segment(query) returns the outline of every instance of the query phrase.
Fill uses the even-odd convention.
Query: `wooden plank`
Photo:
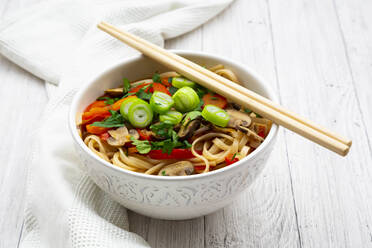
[[[226,208],[205,218],[206,230],[206,247],[299,247],[299,239],[291,187],[285,141],[280,133],[276,148],[271,156],[266,169],[249,190],[245,191],[235,202]],[[205,26],[203,34],[203,51],[219,54],[237,60],[250,66],[263,76],[273,88],[277,88],[275,72],[275,66],[273,62],[273,54],[266,2],[257,0],[248,1],[235,1],[232,6],[221,15]]]
[[[353,138],[354,144],[347,158],[342,158],[323,149],[289,132],[286,135],[292,180],[302,247],[372,247],[370,226],[372,225],[371,202],[372,189],[371,184],[371,155],[363,126],[363,119],[360,112],[348,64],[348,59],[345,55],[343,42],[333,4],[331,0],[298,1],[294,0],[283,2],[268,0],[269,6],[280,92],[284,105],[305,116],[348,136]]]
[[[348,59],[348,64],[358,101],[358,105],[361,111],[363,120],[361,124],[369,138],[369,148],[371,151],[372,131],[368,127],[372,127],[372,113],[371,102],[372,89],[371,85],[372,79],[372,46],[372,17],[371,13],[372,9],[372,2],[367,0],[357,0],[353,1],[335,0],[333,5],[336,9],[336,13],[340,27],[341,37],[342,35],[345,51],[345,55]]]
[[[0,56],[0,73],[1,77],[0,92],[0,97],[3,108],[0,118],[0,136],[2,140],[0,144],[0,157],[3,162],[1,167],[0,180],[0,247],[16,247],[19,241],[23,220],[23,211],[28,162],[31,156],[29,146],[32,141],[31,136],[47,100],[43,82],[17,66]],[[18,9],[28,6],[38,1],[14,1],[0,0],[0,16],[2,19]]]
[[[0,60],[0,73],[1,77],[0,92],[0,98],[4,107],[0,119],[0,136],[2,140],[0,143],[0,156],[3,161],[0,176],[0,193],[1,197],[0,212],[0,247],[15,247],[18,241],[23,221],[23,211],[27,170],[31,155],[29,148],[32,141],[32,134],[35,127],[47,100],[43,82],[17,67],[10,62],[1,57]]]
[[[142,216],[132,212],[129,213],[130,230],[138,234],[146,239],[152,247],[161,248],[173,247],[182,248],[193,248],[204,247],[204,219],[203,217],[191,220],[183,221],[166,221],[154,219]],[[202,29],[198,29],[181,37],[167,41],[166,42],[165,47],[169,49],[184,49],[201,50],[202,38]]]

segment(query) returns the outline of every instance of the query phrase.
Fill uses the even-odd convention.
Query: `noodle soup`
[[[135,172],[163,176],[181,176],[204,173],[222,168],[226,166],[231,166],[251,153],[263,142],[270,130],[272,122],[247,109],[229,101],[225,98],[174,72],[167,72],[155,75],[150,79],[131,82],[124,78],[121,87],[108,89],[85,109],[78,124],[78,129],[85,144],[98,156],[116,166]],[[230,69],[225,69],[223,65],[216,65],[210,70],[239,84],[235,74]]]

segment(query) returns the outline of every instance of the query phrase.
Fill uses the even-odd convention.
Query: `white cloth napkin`
[[[176,37],[197,27],[223,10],[233,0],[207,0],[203,1],[189,0],[88,0],[62,0],[43,2],[29,9],[19,12],[0,24],[0,52],[13,62],[46,81],[50,99],[34,137],[32,148],[32,160],[29,169],[27,188],[26,214],[20,248],[111,247],[148,247],[147,243],[140,237],[128,231],[127,211],[121,206],[112,200],[93,183],[82,169],[74,150],[67,123],[67,113],[72,98],[84,79],[112,64],[136,52],[96,28],[97,21],[103,20],[125,29],[159,45],[163,45],[165,39]]]

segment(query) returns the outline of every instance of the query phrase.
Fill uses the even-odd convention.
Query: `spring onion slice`
[[[177,90],[173,96],[174,104],[175,108],[179,111],[184,113],[187,112],[194,110],[198,105],[200,101],[199,97],[195,91],[191,88],[187,86],[186,86]]]
[[[182,113],[181,113],[177,111],[169,111],[159,116],[159,120],[162,122],[171,124],[175,125],[181,122],[182,118]]]
[[[171,96],[170,96],[167,94],[159,91],[155,91],[152,95],[151,99],[150,100],[150,105],[154,111],[160,114],[166,113],[166,112],[170,110],[174,103],[174,101]]]
[[[128,117],[129,121],[134,127],[139,128],[143,128],[147,126],[152,122],[153,116],[153,111],[149,104],[147,102],[137,98],[135,102],[134,100],[128,110]]]
[[[206,105],[203,110],[202,113],[203,118],[212,123],[218,126],[222,127],[226,127],[228,123],[230,118],[227,112],[220,108],[214,105]]]
[[[193,88],[196,86],[196,83],[185,78],[181,77],[173,77],[172,80],[172,85],[177,88],[181,88],[187,86]]]

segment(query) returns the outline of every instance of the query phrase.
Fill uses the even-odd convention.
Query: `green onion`
[[[136,101],[133,101],[128,110],[128,117],[129,121],[134,127],[139,128],[143,128],[147,126],[152,122],[153,116],[153,112],[150,106],[147,102],[140,99],[136,99]]]
[[[203,110],[202,112],[202,116],[207,120],[212,123],[218,126],[225,127],[226,127],[228,123],[230,118],[226,111],[214,105],[206,105]]]
[[[132,104],[133,102],[137,100],[137,98],[135,97],[131,97],[126,99],[121,103],[120,110],[120,112],[123,117],[127,120],[128,120],[128,112],[129,108]]]
[[[159,91],[155,91],[152,95],[151,99],[150,100],[150,105],[154,111],[160,114],[163,114],[170,110],[174,103],[174,101],[172,98],[172,97],[165,93]]]
[[[175,125],[179,123],[182,119],[182,113],[181,113],[177,111],[169,111],[159,116],[159,120],[162,122],[171,124]]]
[[[180,88],[173,96],[174,104],[174,105],[176,109],[177,110],[184,113],[193,110],[199,105],[200,101],[199,97],[195,91],[191,88],[187,86]]]
[[[125,94],[129,91],[130,87],[131,87],[130,82],[127,78],[123,78],[123,94]]]
[[[185,78],[181,77],[173,77],[172,80],[172,85],[177,88],[181,88],[187,86],[193,88],[196,86],[196,83],[189,80]]]

